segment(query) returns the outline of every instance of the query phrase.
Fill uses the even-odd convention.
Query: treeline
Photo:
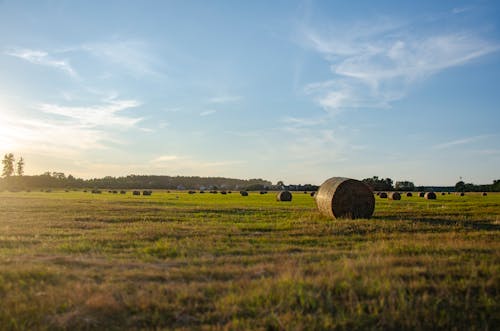
[[[82,189],[86,188],[107,189],[192,189],[196,190],[201,189],[263,190],[272,188],[272,182],[261,179],[250,179],[246,180],[220,177],[177,176],[130,175],[122,177],[114,177],[108,176],[103,178],[83,179],[57,172],[48,173],[32,176],[9,176],[0,179],[0,189],[5,190],[18,190],[55,189]]]
[[[462,181],[457,182],[454,186],[416,186],[412,181],[398,181],[393,185],[392,179],[388,178],[380,178],[376,175],[371,178],[366,178],[361,180],[366,184],[374,191],[438,191],[436,192],[444,191],[467,192],[500,192],[500,180],[494,180],[492,184],[478,185],[471,183],[465,183]]]

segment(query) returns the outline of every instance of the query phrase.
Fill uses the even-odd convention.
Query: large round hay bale
[[[410,192],[409,192],[407,193],[406,194],[407,197],[411,197],[414,195]]]
[[[276,197],[277,201],[292,201],[292,196],[291,192],[284,190],[286,191],[281,191],[277,193]]]
[[[425,199],[433,199],[433,200],[437,198],[436,194],[433,192],[429,192],[425,193]]]
[[[425,197],[425,192],[419,192],[419,197],[422,197],[420,198]]]
[[[388,198],[392,200],[401,200],[401,196],[399,192],[391,192],[388,194]]]
[[[382,198],[387,198],[388,196],[389,195],[385,192],[380,192],[379,197]]]
[[[317,191],[316,198],[316,203],[319,210],[323,215],[335,218],[340,218],[342,217],[355,219],[358,218],[368,218],[372,216],[375,206],[375,200],[373,192],[367,185],[360,181],[352,179],[340,177],[332,177],[324,182]]]

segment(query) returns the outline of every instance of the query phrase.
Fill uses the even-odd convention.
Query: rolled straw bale
[[[246,191],[240,191],[240,195],[243,196],[248,196],[248,192]]]
[[[419,197],[425,197],[425,192],[419,192]]]
[[[311,192],[310,195],[311,197],[315,197],[316,196],[316,192]]]
[[[292,196],[291,192],[284,190],[286,191],[281,191],[277,193],[276,197],[277,201],[292,201]]]
[[[389,195],[385,192],[380,192],[379,197],[382,198],[387,198],[388,196]]]
[[[322,184],[317,192],[315,201],[319,210],[323,215],[335,218],[345,217],[354,219],[359,218],[368,218],[372,216],[375,206],[375,200],[373,192],[367,185],[360,181],[352,179],[340,177],[332,177]]]
[[[433,192],[427,192],[424,197],[426,198],[424,199],[436,199],[437,197],[435,193]]]
[[[133,193],[133,195],[140,195],[141,194],[140,191],[134,190]]]
[[[388,194],[388,198],[392,200],[401,200],[401,196],[399,192],[391,192]]]
[[[414,195],[410,192],[409,192],[407,193],[406,194],[407,197],[411,197]]]
[[[484,192],[483,191],[482,196],[487,196],[487,194],[488,193]]]

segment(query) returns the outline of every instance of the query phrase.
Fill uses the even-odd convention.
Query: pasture
[[[456,330],[492,330],[500,326],[500,194],[491,193],[486,197],[470,193],[463,197],[452,195],[438,196],[436,200],[402,196],[398,201],[376,198],[375,214],[370,220],[330,219],[320,215],[311,196],[302,192],[294,192],[292,202],[277,202],[274,193],[263,195],[253,192],[246,198],[235,192],[226,195],[154,191],[151,196],[133,196],[131,190],[124,194],[69,192],[0,192],[0,330],[89,330],[158,329],[241,330],[254,329],[277,330],[351,330],[370,329],[393,330],[437,329]]]

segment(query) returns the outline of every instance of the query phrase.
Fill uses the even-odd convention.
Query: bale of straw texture
[[[482,196],[487,196],[487,194],[488,193],[484,192],[483,191]]]
[[[284,190],[286,191],[281,191],[277,193],[276,198],[277,201],[292,201],[292,196],[291,192]]]
[[[406,194],[407,197],[411,197],[414,195],[410,192],[409,192],[407,193]]]
[[[419,197],[425,197],[425,192],[419,192]]]
[[[388,194],[388,198],[392,200],[401,200],[401,196],[399,192],[391,192]]]
[[[424,197],[426,198],[424,199],[436,199],[437,197],[435,193],[433,192],[427,192]]]
[[[315,202],[321,214],[334,218],[339,218],[341,217],[354,219],[359,218],[371,218],[375,207],[375,200],[373,192],[367,185],[360,181],[352,179],[340,177],[332,177],[322,184],[317,192]]]
[[[240,191],[240,195],[243,196],[248,196],[248,192],[246,191]]]
[[[388,196],[389,195],[385,192],[380,192],[379,197],[382,198],[387,198]]]

